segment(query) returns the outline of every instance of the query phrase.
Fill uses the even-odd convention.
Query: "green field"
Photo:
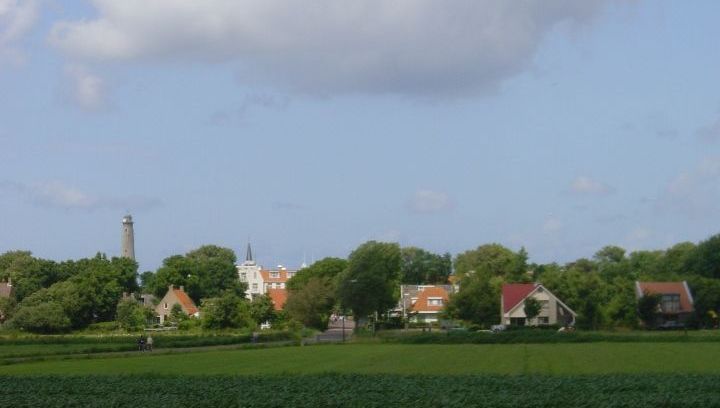
[[[720,343],[584,343],[580,344],[438,345],[359,344],[272,348],[264,349],[216,351],[154,355],[147,353],[131,357],[54,360],[26,362],[0,366],[0,374],[19,375],[56,374],[61,375],[134,374],[189,375],[244,375],[337,373],[362,374],[466,375],[471,374],[543,374],[566,375],[629,374],[720,374]]]

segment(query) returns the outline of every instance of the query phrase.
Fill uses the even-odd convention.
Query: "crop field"
[[[27,375],[50,374],[60,375],[133,374],[188,375],[272,375],[291,374],[295,375],[333,373],[356,374],[447,375],[499,374],[504,375],[539,374],[567,375],[630,374],[720,374],[720,343],[591,343],[567,344],[458,345],[359,344],[269,348],[265,349],[212,351],[155,355],[144,353],[129,357],[110,357],[23,362],[0,366],[0,375]]]
[[[478,406],[497,407],[706,407],[720,405],[719,376],[668,375],[664,376],[652,375],[539,376],[535,375],[505,376],[461,376],[431,375],[425,376],[324,374],[291,376],[86,376],[0,377],[0,406],[25,407],[111,407],[144,406],[224,407],[229,406],[258,407],[385,407],[408,406],[474,407]]]
[[[628,343],[601,342],[562,344],[469,344],[451,345],[363,344],[295,346],[258,349],[186,352],[158,355],[148,353],[126,356],[54,359],[0,365],[0,406],[27,407],[109,407],[154,405],[208,407],[238,406],[257,407],[283,406],[312,407],[327,406],[376,407],[424,405],[454,407],[481,406],[504,407],[553,407],[557,406],[622,407],[720,406],[720,342],[685,343]]]

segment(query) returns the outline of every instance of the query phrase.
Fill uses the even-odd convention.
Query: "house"
[[[425,322],[429,323],[438,321],[440,312],[446,307],[450,294],[454,294],[456,290],[454,285],[400,285],[401,297],[396,311],[401,312],[403,317],[414,322]]]
[[[160,301],[155,308],[155,312],[159,318],[161,324],[166,322],[172,311],[173,306],[177,304],[181,306],[183,312],[189,316],[195,317],[199,317],[199,311],[196,305],[184,290],[183,286],[176,288],[172,285],[170,285],[166,294]]]
[[[246,296],[249,300],[267,293],[274,301],[276,309],[281,309],[287,297],[286,288],[287,281],[293,277],[297,272],[280,265],[275,269],[264,269],[254,261],[250,244],[248,244],[245,261],[241,264],[236,266],[239,280],[247,284]],[[274,292],[270,293],[271,289]]]
[[[268,289],[267,294],[271,299],[273,303],[274,307],[276,311],[283,310],[285,304],[287,300],[288,295],[288,291],[285,289]]]
[[[501,323],[507,325],[560,325],[564,326],[573,325],[576,317],[576,313],[555,296],[541,284],[537,283],[526,283],[516,284],[505,284],[502,286],[501,305]],[[541,306],[541,310],[538,316],[529,321],[526,316],[524,308],[525,299],[533,298],[540,302]]]
[[[9,279],[5,282],[0,282],[0,298],[9,298],[14,297],[14,287],[13,287],[11,279]]]
[[[691,316],[694,312],[694,300],[686,281],[678,282],[641,282],[637,281],[635,284],[636,297],[639,299],[648,294],[660,295],[660,300],[657,319],[655,323],[660,325],[672,322],[675,323],[685,323]]]

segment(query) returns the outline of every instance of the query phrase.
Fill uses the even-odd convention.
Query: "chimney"
[[[174,285],[172,284],[170,284],[168,288],[169,291],[172,291],[174,289]]]

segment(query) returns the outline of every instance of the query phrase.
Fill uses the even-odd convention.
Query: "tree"
[[[152,281],[152,291],[156,296],[161,297],[165,294],[169,285],[184,286],[187,293],[195,302],[200,302],[200,299],[220,296],[227,290],[232,290],[239,294],[243,294],[246,288],[244,283],[239,282],[235,265],[235,256],[232,250],[212,245],[207,245],[189,252],[185,256],[175,255],[165,259]]]
[[[275,306],[271,298],[267,295],[261,295],[263,296],[258,296],[253,299],[250,305],[250,313],[253,319],[257,324],[261,324],[261,323],[275,320],[276,314],[275,310]]]
[[[330,315],[335,304],[334,286],[328,278],[317,277],[312,278],[298,290],[291,290],[285,306],[285,310],[291,318],[302,323],[306,326],[320,330],[324,330],[327,328]]]
[[[687,265],[693,273],[710,278],[720,278],[720,234],[717,234],[704,241],[701,241],[689,257]]]
[[[347,267],[349,261],[339,258],[327,257],[315,262],[311,265],[298,271],[287,283],[287,288],[292,291],[301,289],[307,282],[314,278],[320,278],[329,281],[334,281]]]
[[[417,247],[406,247],[401,249],[402,264],[401,265],[401,275],[400,282],[407,284],[442,284],[447,283],[450,274],[452,270],[452,262],[450,254],[438,255]]]
[[[533,297],[527,297],[524,301],[524,310],[528,324],[536,318],[539,314],[543,305],[538,300]]]
[[[660,303],[661,295],[655,294],[645,293],[638,301],[638,317],[642,320],[646,327],[651,327],[654,325],[658,312],[658,308]]]
[[[594,258],[597,261],[601,263],[618,263],[625,259],[625,255],[626,251],[623,248],[616,246],[609,245],[604,247],[595,253]]]
[[[255,327],[255,322],[253,321],[247,301],[231,290],[227,290],[222,296],[218,297],[205,299],[202,304],[202,327],[209,329],[236,328],[250,328]]]
[[[146,322],[146,316],[142,306],[133,298],[129,297],[121,300],[117,305],[116,320],[119,326],[124,329],[129,331],[141,329],[143,328]]]
[[[395,306],[399,294],[397,290],[401,264],[400,248],[398,244],[370,241],[361,245],[350,254],[347,269],[340,278],[338,289],[338,296],[343,308],[351,309],[356,316],[360,318],[366,317],[373,313],[382,313]]]
[[[487,244],[460,254],[455,258],[455,273],[462,279],[469,274],[478,273],[487,273],[493,276],[507,277],[509,281],[514,281],[521,282],[530,280],[527,274],[527,254],[523,247],[518,254],[509,249],[499,244]]]
[[[31,306],[20,308],[10,322],[11,326],[22,330],[26,330],[31,332],[44,334],[65,332],[71,329],[71,323],[70,319],[65,313],[61,304],[57,302],[52,301]]]
[[[2,324],[6,321],[10,319],[13,315],[17,305],[15,298],[11,297],[0,297],[0,324]]]
[[[445,313],[449,317],[464,320],[485,327],[499,323],[500,315],[500,286],[502,282],[501,278],[493,277],[488,273],[482,274],[475,274],[464,279],[459,291],[450,297]]]

